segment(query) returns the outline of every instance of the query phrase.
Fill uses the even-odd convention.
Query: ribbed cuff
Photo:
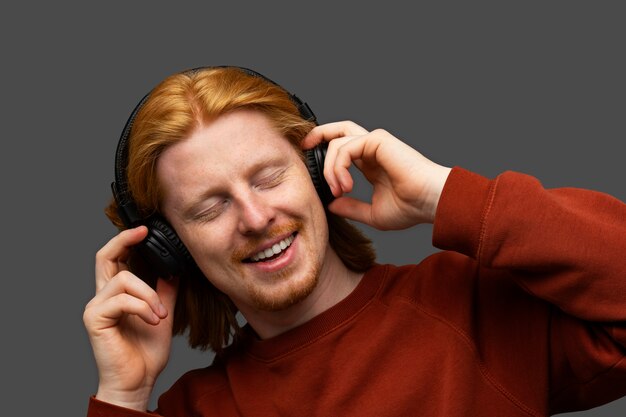
[[[484,218],[488,210],[495,181],[459,167],[454,167],[450,173],[444,186],[440,200],[437,208],[433,230],[432,242],[435,247],[446,250],[453,250],[476,258],[480,244]]]

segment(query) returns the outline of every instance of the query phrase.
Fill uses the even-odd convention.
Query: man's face
[[[288,307],[304,299],[315,288],[328,245],[328,232],[324,211],[304,163],[292,145],[273,128],[269,120],[261,113],[249,110],[239,110],[220,117],[195,131],[190,137],[168,148],[157,161],[157,174],[165,192],[163,212],[189,250],[201,270],[218,289],[227,294],[241,310],[243,306],[266,311],[277,311]]]

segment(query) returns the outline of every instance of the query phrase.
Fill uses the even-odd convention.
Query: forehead
[[[167,148],[157,161],[157,173],[159,180],[167,194],[178,189],[206,187],[208,183],[219,184],[224,181],[233,180],[242,175],[251,167],[283,160],[287,161],[299,156],[290,143],[272,125],[269,119],[261,113],[253,110],[238,110],[221,116],[197,129],[187,138]]]

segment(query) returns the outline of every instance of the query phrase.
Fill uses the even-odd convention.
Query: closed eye
[[[255,186],[255,188],[263,190],[268,189],[275,187],[281,183],[284,179],[286,175],[287,168],[282,168],[260,179]]]
[[[227,208],[229,204],[229,200],[223,199],[214,204],[206,210],[194,216],[194,220],[199,221],[205,223],[211,221],[217,217]]]

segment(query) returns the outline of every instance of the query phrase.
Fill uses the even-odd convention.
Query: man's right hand
[[[100,249],[96,255],[95,275],[96,279],[96,295],[86,306],[83,319],[93,350],[99,373],[99,383],[96,399],[133,409],[145,411],[156,379],[167,364],[171,345],[173,313],[176,299],[178,279],[158,280],[156,291],[129,271],[126,263],[132,246],[142,241],[147,236],[147,227],[142,226],[121,232]]]

